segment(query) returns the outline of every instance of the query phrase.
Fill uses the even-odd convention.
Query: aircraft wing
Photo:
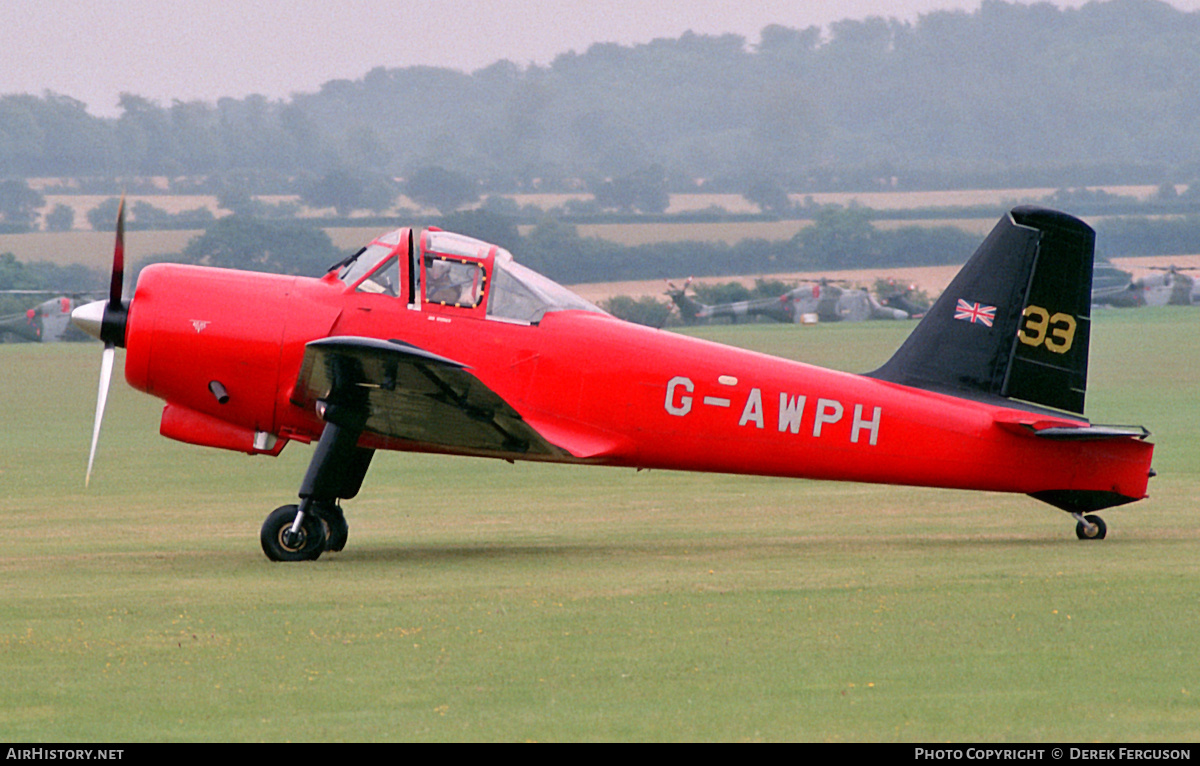
[[[300,406],[315,406],[319,401],[367,413],[364,432],[416,443],[464,450],[535,455],[567,455],[567,451],[552,444],[527,423],[515,409],[468,370],[465,365],[396,340],[341,336],[309,342],[290,401]]]

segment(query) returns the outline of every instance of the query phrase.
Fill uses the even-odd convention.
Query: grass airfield
[[[347,551],[301,565],[272,564],[258,548],[258,527],[271,508],[293,500],[312,447],[291,444],[277,460],[179,445],[157,435],[160,403],[114,380],[91,489],[82,487],[99,364],[99,344],[0,345],[0,376],[9,399],[0,435],[0,739],[8,741],[577,741],[581,740],[1060,741],[1182,742],[1200,740],[1200,446],[1200,370],[1196,364],[1200,311],[1171,308],[1096,312],[1087,414],[1096,423],[1147,424],[1157,446],[1150,500],[1104,513],[1110,536],[1100,543],[1076,541],[1071,517],[1026,497],[759,478],[538,465],[386,453],[377,456],[361,495],[345,504],[351,527]],[[900,344],[911,323],[812,326],[744,325],[692,330],[707,337],[846,370],[872,370]]]

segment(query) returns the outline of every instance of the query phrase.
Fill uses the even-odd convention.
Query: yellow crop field
[[[0,234],[0,253],[11,252],[23,263],[48,262],[61,266],[79,264],[106,271],[111,268],[114,240],[114,232],[72,231],[68,232],[37,232],[22,234]],[[202,233],[198,230],[178,230],[174,231],[132,231],[127,234],[127,258],[133,263],[150,255],[180,252],[190,239]]]

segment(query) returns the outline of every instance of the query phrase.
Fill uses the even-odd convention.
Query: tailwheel
[[[326,548],[326,525],[316,514],[306,514],[298,531],[294,533],[291,530],[298,511],[298,506],[293,504],[279,507],[269,514],[262,527],[260,539],[265,554],[273,561],[299,561],[316,560]]]
[[[1078,514],[1074,514],[1078,520],[1076,528],[1077,537],[1082,540],[1097,540],[1104,539],[1106,535],[1106,525],[1101,517],[1094,515],[1081,516]]]

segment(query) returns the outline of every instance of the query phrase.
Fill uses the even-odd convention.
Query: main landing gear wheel
[[[326,548],[326,524],[315,514],[306,514],[300,529],[296,534],[292,534],[291,529],[298,511],[298,506],[294,504],[279,507],[269,514],[262,527],[260,539],[265,554],[273,561],[301,561],[316,560]]]
[[[1104,539],[1106,535],[1106,525],[1101,517],[1094,515],[1086,515],[1077,523],[1076,530],[1077,537],[1082,540],[1097,540]]]
[[[320,506],[316,511],[325,523],[326,529],[326,550],[336,552],[343,550],[348,539],[348,526],[341,508],[336,505],[329,504]]]

